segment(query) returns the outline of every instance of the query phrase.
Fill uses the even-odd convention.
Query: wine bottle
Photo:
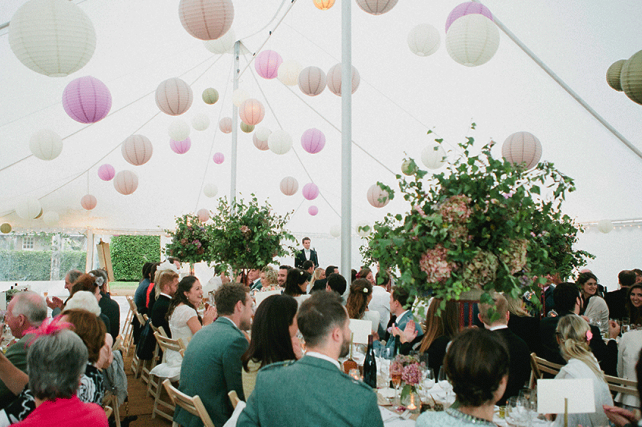
[[[395,335],[394,347],[393,356],[395,357],[400,354],[401,348],[400,336],[398,334],[396,337]]]
[[[354,362],[352,350],[353,346],[353,333],[351,333],[350,349],[349,358],[349,359],[345,361],[343,365],[344,367],[344,371],[347,375],[349,373],[351,369],[358,369],[358,365],[355,360]]]
[[[363,378],[365,383],[374,389],[378,388],[377,387],[377,370],[373,344],[373,336],[369,334],[368,339],[368,345],[365,359],[363,367]]]

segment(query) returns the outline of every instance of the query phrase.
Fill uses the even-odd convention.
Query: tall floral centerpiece
[[[210,253],[212,226],[201,222],[196,214],[186,214],[176,218],[176,228],[173,230],[165,230],[170,238],[171,236],[171,242],[165,248],[165,253],[169,256],[177,258],[181,262],[187,262],[191,266],[196,263],[204,261],[211,262]]]

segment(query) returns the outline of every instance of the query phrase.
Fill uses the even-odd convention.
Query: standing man
[[[227,392],[235,390],[241,400],[246,400],[243,391],[241,372],[242,368],[241,357],[248,347],[248,342],[242,331],[250,329],[252,314],[252,301],[248,288],[240,283],[222,285],[215,294],[215,301],[219,316],[215,322],[202,328],[192,339],[187,348],[182,364],[180,376],[180,391],[190,396],[199,395],[215,426],[223,426],[234,412]],[[184,427],[199,427],[203,425],[199,418],[177,406],[175,412],[174,421]]]
[[[298,361],[275,363],[261,369],[257,377],[256,386],[239,418],[237,426],[271,426],[292,427],[304,425],[335,426],[383,426],[375,392],[363,382],[354,380],[343,372],[337,359],[348,354],[351,334],[347,312],[343,306],[339,295],[332,292],[317,292],[301,304],[297,317],[297,324],[306,342],[307,354]]]
[[[296,253],[295,258],[295,268],[303,269],[303,263],[307,260],[312,261],[314,265],[314,268],[318,267],[319,265],[317,253],[314,249],[310,249],[311,241],[309,237],[303,237],[302,243],[304,248],[300,251]]]

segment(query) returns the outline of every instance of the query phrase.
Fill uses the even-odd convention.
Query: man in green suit
[[[194,335],[186,350],[181,368],[179,390],[190,396],[199,395],[215,426],[222,426],[232,415],[233,409],[227,393],[235,389],[240,399],[244,399],[241,375],[241,357],[248,347],[248,342],[241,331],[251,327],[252,303],[248,288],[238,283],[223,284],[214,295],[219,317],[214,323],[204,327]],[[184,427],[203,427],[201,419],[176,406],[174,421]]]
[[[350,343],[349,319],[340,296],[332,292],[317,292],[301,304],[297,318],[298,327],[306,341],[307,354],[297,362],[286,362],[269,365],[259,371],[255,388],[238,420],[237,427],[258,426],[365,426],[372,427],[383,426],[375,392],[368,386],[344,374],[337,359],[347,355]]]

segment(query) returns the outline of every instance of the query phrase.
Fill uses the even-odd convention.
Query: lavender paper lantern
[[[481,3],[471,2],[465,2],[460,4],[453,9],[448,16],[446,22],[445,27],[446,33],[454,21],[463,16],[471,14],[480,14],[493,21],[493,16],[489,9]]]
[[[256,125],[260,123],[263,119],[265,115],[265,110],[261,102],[255,99],[250,98],[246,100],[240,105],[239,110],[239,116],[243,122],[249,125]]]
[[[231,27],[234,17],[234,8],[231,0],[181,0],[179,6],[179,16],[181,23],[186,31],[194,37],[203,40],[214,40],[219,38],[225,34]]]
[[[381,189],[378,184],[374,184],[368,189],[367,194],[367,200],[372,206],[376,208],[380,208],[384,207],[388,204],[390,200],[387,191]]]
[[[223,153],[217,152],[213,157],[213,159],[214,163],[218,164],[222,164],[224,161],[224,157]]]
[[[137,188],[138,184],[138,178],[136,174],[132,171],[124,170],[117,173],[114,179],[114,186],[116,190],[120,193],[124,195],[129,195],[135,192]]]
[[[310,200],[314,200],[319,194],[319,190],[317,186],[313,183],[309,183],[303,186],[302,193],[305,199]]]
[[[301,138],[301,144],[304,150],[310,154],[314,154],[320,152],[324,148],[325,144],[325,136],[322,131],[315,128],[311,128],[304,132]]]
[[[112,98],[109,90],[105,84],[99,80],[91,76],[86,76],[71,81],[64,90],[62,98],[63,107],[67,114],[73,119],[81,123],[94,123],[99,121],[106,117],[110,110],[112,103]]]
[[[228,117],[223,117],[219,122],[219,129],[224,133],[228,134],[232,132],[232,125],[233,123],[232,118]]]
[[[256,131],[253,136],[253,143],[255,147],[262,151],[265,151],[269,150],[269,147],[267,139],[266,140],[262,140],[258,139]]]
[[[124,159],[131,164],[135,166],[141,166],[149,161],[153,152],[153,147],[150,140],[146,137],[142,135],[131,135],[122,143],[121,151]]]
[[[313,205],[308,208],[308,213],[312,216],[316,216],[318,213],[318,207]]]
[[[188,137],[187,139],[180,141],[176,141],[172,139],[170,139],[170,147],[172,151],[178,154],[185,154],[191,147],[191,139]]]
[[[326,73],[318,67],[311,66],[302,70],[298,78],[298,84],[301,91],[305,94],[311,96],[316,96],[323,92],[326,86]]]
[[[328,89],[336,95],[341,97],[342,75],[342,64],[340,63],[334,66],[328,71],[327,76],[327,83]],[[360,83],[360,76],[358,70],[352,65],[352,91],[353,95],[358,88]]]
[[[298,185],[299,187],[298,181],[293,177],[289,176],[284,178],[283,178],[280,184],[280,189],[283,194],[287,196],[291,196],[295,194],[298,190]]]
[[[112,165],[108,164],[104,164],[99,167],[98,171],[98,175],[101,180],[105,181],[109,181],[113,179],[116,173],[114,168]]]
[[[175,116],[183,114],[191,107],[193,100],[193,93],[191,88],[186,82],[179,78],[170,78],[160,83],[156,90],[155,97],[158,108],[163,112],[169,115]]]
[[[539,140],[532,134],[528,132],[516,132],[508,137],[502,145],[502,156],[508,161],[516,165],[525,165],[527,171],[528,170],[536,166],[541,158],[542,154],[542,146]]]
[[[388,12],[397,4],[398,0],[357,0],[357,4],[361,9],[370,14],[375,15],[380,15]]]
[[[280,65],[283,61],[281,56],[277,52],[269,50],[265,50],[258,54],[255,60],[255,68],[258,74],[262,77],[266,79],[275,79],[278,75],[278,69]]]
[[[204,208],[197,211],[197,215],[200,221],[203,222],[207,222],[210,218],[210,214],[208,210]]]
[[[92,210],[96,207],[97,203],[97,201],[96,197],[90,194],[87,194],[82,197],[80,202],[82,207],[86,210]]]

